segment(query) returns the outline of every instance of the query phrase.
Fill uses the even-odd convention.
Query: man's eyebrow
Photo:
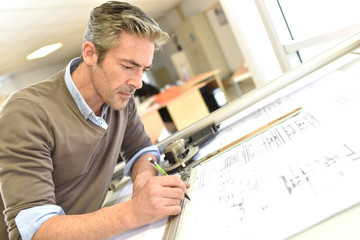
[[[138,67],[142,67],[142,65],[132,60],[123,60],[133,65]],[[148,65],[150,66],[144,66],[144,68],[149,69],[150,69],[152,65]]]

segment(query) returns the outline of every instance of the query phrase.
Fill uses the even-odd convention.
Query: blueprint
[[[266,123],[299,107],[304,108],[301,113],[285,121],[270,127],[260,134],[253,136],[228,150],[212,158],[193,169],[190,180],[191,186],[189,193],[192,200],[185,203],[183,221],[180,228],[179,239],[281,239],[286,238],[360,202],[360,194],[357,189],[360,180],[360,146],[357,141],[360,130],[358,126],[360,118],[355,110],[360,106],[360,81],[341,72],[335,72],[309,85],[254,112],[246,118],[225,127],[217,137],[216,144],[224,145],[260,127]],[[214,149],[214,145],[210,143],[201,150]]]

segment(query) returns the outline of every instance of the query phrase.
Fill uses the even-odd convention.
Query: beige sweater
[[[134,100],[132,99],[124,110],[116,111],[109,108],[104,118],[109,126],[107,131],[82,117],[75,102],[68,91],[64,79],[64,71],[61,71],[52,78],[19,91],[10,97],[0,110],[0,186],[2,202],[0,198],[0,210],[4,206],[4,216],[9,233],[9,239],[19,239],[19,233],[16,227],[15,218],[21,210],[45,204],[55,204],[61,206],[67,214],[77,214],[90,212],[100,208],[104,200],[119,153],[125,161],[129,161],[134,154],[143,148],[152,145],[136,112]],[[6,239],[5,222],[0,217],[0,239]]]

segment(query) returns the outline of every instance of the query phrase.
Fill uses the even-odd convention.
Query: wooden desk
[[[141,104],[142,106],[138,108],[138,113],[141,118],[145,128],[154,143],[156,142],[165,126],[164,122],[162,120],[158,111],[160,109],[166,107],[177,130],[180,130],[207,116],[209,112],[207,105],[199,89],[205,86],[211,86],[211,88],[215,88],[219,87],[223,92],[227,101],[230,102],[221,80],[218,76],[220,69],[210,71],[192,77],[183,85],[179,86],[181,93],[161,103],[156,103],[154,98],[147,99],[147,102]]]
[[[160,136],[164,129],[166,129],[165,125],[161,117],[157,107],[144,110],[143,112],[138,112],[139,115],[146,131],[151,139],[153,143],[157,143],[158,140]]]
[[[181,130],[188,126],[205,117],[210,113],[205,102],[199,90],[200,88],[204,87],[207,83],[200,83],[184,91],[178,96],[170,100],[163,106],[167,108],[170,115],[177,130]]]
[[[214,81],[216,81],[216,85],[221,89],[224,94],[227,101],[228,103],[229,101],[229,99],[226,93],[225,89],[221,80],[218,75],[220,71],[220,69],[215,69],[217,70],[214,70],[197,75],[192,77],[183,85],[181,87],[182,90],[186,90],[200,83],[206,82],[204,83],[210,83]]]
[[[156,143],[159,137],[162,132],[166,127],[159,113],[159,109],[166,107],[175,126],[176,130],[180,130],[188,126],[205,117],[209,114],[208,108],[199,90],[200,88],[204,87],[207,83],[202,83],[195,85],[184,91],[182,90],[180,94],[171,99],[167,100],[166,102],[160,103],[155,102],[155,97],[150,98],[145,102],[142,103],[138,108],[138,113],[148,134],[153,142]]]

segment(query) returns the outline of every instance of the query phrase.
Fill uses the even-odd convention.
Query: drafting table
[[[357,138],[360,131],[358,111],[360,104],[360,54],[356,49],[360,47],[360,36],[358,35],[332,51],[323,55],[330,62],[321,66],[314,66],[314,70],[302,75],[299,80],[286,82],[286,79],[280,79],[257,91],[257,96],[245,94],[237,106],[231,105],[220,113],[215,113],[174,136],[188,136],[193,129],[200,128],[205,124],[219,122],[220,130],[215,137],[202,145],[198,158],[202,158],[216,149],[227,146],[241,137],[260,129],[268,123],[300,107],[302,111],[249,137],[244,141],[226,150],[193,169],[189,179],[192,184],[189,192],[192,202],[184,201],[182,214],[168,223],[164,220],[149,226],[135,230],[112,239],[122,239],[129,234],[135,239],[160,239],[165,230],[164,239],[189,239],[221,237],[229,239],[270,239],[360,239],[360,229],[357,224],[360,219],[360,194],[358,190],[360,163],[360,150]],[[304,68],[310,67],[305,65],[285,75],[300,74]],[[317,60],[309,64],[312,67]],[[158,145],[160,149],[165,142]]]
[[[310,227],[331,216],[360,202],[360,193],[356,190],[360,181],[360,147],[357,141],[360,130],[357,126],[360,118],[354,109],[360,104],[360,81],[341,72],[335,72],[325,78],[307,86],[301,90],[279,99],[257,110],[246,118],[241,120],[241,124],[229,124],[215,138],[216,146],[225,145],[231,137],[238,138],[237,134],[244,135],[251,129],[256,130],[270,121],[286,114],[297,106],[301,105],[302,111],[283,122],[275,124],[256,135],[249,136],[240,145],[218,154],[193,170],[190,179],[191,187],[189,191],[192,201],[185,201],[184,213],[180,226],[179,234],[176,239],[209,238],[242,239],[283,239]],[[359,238],[360,231],[356,225],[360,217],[341,223],[340,227],[353,225]],[[328,94],[322,94],[319,102],[313,102],[318,92],[327,87]],[[331,107],[329,111],[317,112],[325,104],[337,105]],[[208,153],[215,147],[211,140],[202,150],[209,148]],[[339,81],[348,83],[341,87],[337,85]],[[332,233],[338,229],[332,226]]]

